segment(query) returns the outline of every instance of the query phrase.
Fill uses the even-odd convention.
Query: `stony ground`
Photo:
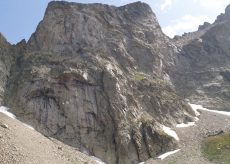
[[[55,163],[56,164],[82,164],[80,163],[89,164],[96,164],[96,162],[92,159],[86,155],[69,146],[65,145],[58,141],[54,139],[45,137],[36,131],[31,129],[27,127],[17,120],[8,117],[1,113],[0,114],[0,164],[51,164]]]
[[[85,154],[83,154],[76,149],[66,145],[54,139],[45,137],[39,133],[25,126],[20,122],[16,120],[10,118],[0,113],[0,163],[3,164],[40,164],[38,163],[47,164],[53,163],[58,164],[62,164],[66,163],[69,164],[73,163],[96,164],[96,162]],[[146,164],[211,164],[213,163],[202,157],[201,150],[200,148],[202,140],[206,137],[222,130],[225,132],[230,132],[230,116],[221,115],[221,114],[212,113],[205,111],[200,111],[201,113],[200,117],[195,126],[184,128],[174,128],[180,138],[179,145],[178,149],[182,149],[179,152],[173,155],[169,156],[163,160],[155,159],[151,159],[144,163]]]
[[[230,116],[223,115],[209,112],[205,111],[199,111],[201,112],[200,119],[196,124],[195,126],[184,128],[176,128],[174,129],[177,133],[180,139],[179,144],[179,148],[177,149],[181,149],[179,152],[173,155],[169,156],[163,160],[156,159],[152,159],[144,163],[147,164],[211,164],[213,163],[209,161],[202,157],[200,146],[201,146],[201,142],[204,138],[208,136],[216,133],[222,130],[225,132],[229,132],[230,130]]]

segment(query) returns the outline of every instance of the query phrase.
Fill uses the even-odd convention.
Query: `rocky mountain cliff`
[[[230,86],[230,67],[229,63],[230,59],[230,51],[229,47],[230,43],[230,6],[228,6],[225,11],[225,13],[218,16],[216,20],[213,24],[209,24],[205,23],[204,26],[200,26],[199,31],[189,34],[191,39],[187,39],[187,42],[183,42],[188,35],[186,35],[178,39],[177,38],[177,43],[182,41],[183,45],[180,52],[176,53],[176,68],[171,75],[171,76],[178,91],[182,97],[187,98],[191,101],[198,104],[202,104],[210,109],[226,110],[230,110],[229,106],[230,106],[229,102],[230,94],[229,90]]]
[[[39,24],[36,31],[26,44],[24,40],[15,46],[15,57],[11,69],[11,73],[7,81],[7,85],[4,96],[4,103],[22,120],[32,125],[39,131],[46,135],[57,138],[70,145],[77,147],[82,151],[98,157],[109,163],[137,163],[158,155],[175,147],[175,140],[162,131],[162,125],[171,125],[192,120],[193,113],[188,105],[174,92],[165,69],[170,63],[173,50],[168,44],[169,40],[162,32],[155,16],[150,7],[146,4],[139,2],[120,7],[97,4],[90,5],[62,2],[51,2],[48,6],[43,20]]]
[[[83,152],[96,156],[110,164],[135,164],[157,156],[169,150],[173,150],[176,145],[176,141],[162,130],[163,125],[172,127],[178,123],[193,121],[194,113],[184,99],[207,104],[214,108],[227,109],[228,103],[229,72],[228,67],[229,56],[228,52],[229,34],[228,7],[225,14],[220,16],[214,24],[207,24],[200,26],[199,31],[171,39],[163,34],[155,15],[147,4],[139,2],[119,7],[97,4],[85,4],[62,2],[51,2],[48,6],[43,19],[39,24],[36,30],[27,43],[24,40],[13,46],[6,42],[4,38],[0,35],[0,66],[2,73],[0,77],[0,89],[1,103],[9,107],[21,120],[32,125],[37,130],[45,135],[59,139],[65,143],[78,148]]]
[[[14,50],[13,46],[10,45],[2,35],[0,32],[0,104],[1,106],[4,97],[4,93],[6,85],[8,79],[10,74],[11,64],[13,63],[14,57]]]

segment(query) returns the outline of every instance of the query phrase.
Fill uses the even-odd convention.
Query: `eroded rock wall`
[[[184,100],[176,94],[171,83],[167,68],[173,65],[174,46],[169,44],[170,40],[163,34],[154,14],[148,5],[140,2],[135,3],[120,7],[97,4],[88,5],[64,2],[51,2],[48,6],[43,20],[39,24],[36,31],[25,46],[18,45],[16,50],[20,52],[20,57],[17,57],[7,84],[7,91],[4,98],[5,102],[18,117],[24,121],[31,124],[39,131],[48,136],[57,138],[68,144],[79,148],[83,151],[98,157],[111,164],[119,163],[120,164],[139,163],[174,148],[176,144],[175,140],[163,132],[162,125],[172,126],[178,123],[191,121],[194,114]]]
[[[176,88],[178,92],[182,97],[190,99],[191,102],[201,104],[210,109],[225,110],[230,110],[229,105],[229,94],[230,96],[229,89],[230,85],[229,76],[230,69],[229,64],[230,58],[229,54],[230,36],[230,28],[229,5],[226,9],[225,14],[219,15],[214,23],[209,25],[197,32],[189,34],[192,35],[194,34],[197,35],[185,43],[182,47],[180,52],[176,54],[175,62],[176,68],[171,75],[173,81]],[[197,33],[200,33],[199,38],[197,34]]]

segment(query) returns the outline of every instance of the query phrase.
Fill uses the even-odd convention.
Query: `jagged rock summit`
[[[225,8],[225,12],[223,15],[223,13],[218,16],[215,22],[219,23],[218,22],[220,23],[221,22],[225,22],[230,20],[230,5],[229,5]]]
[[[197,104],[201,104],[210,109],[226,110],[230,111],[229,104],[229,88],[230,84],[229,77],[229,64],[230,58],[229,54],[230,36],[230,19],[229,15],[230,11],[230,7],[228,5],[224,14],[219,15],[214,23],[207,26],[201,30],[197,32],[190,34],[192,39],[186,42],[179,53],[177,53],[177,58],[175,58],[177,63],[175,68],[174,73],[171,74],[172,80],[179,94],[183,97],[188,98],[192,102]]]

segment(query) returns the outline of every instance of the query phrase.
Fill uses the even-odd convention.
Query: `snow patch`
[[[4,106],[0,106],[0,112],[4,114],[13,119],[16,119],[16,116],[13,114],[7,111],[10,109]]]
[[[25,123],[22,123],[23,125],[32,130],[35,130],[33,127]]]
[[[179,124],[176,125],[177,128],[181,128],[193,126],[195,125],[195,122],[188,122],[187,124],[183,123]]]
[[[188,103],[191,107],[192,109],[195,113],[196,117],[194,117],[195,121],[195,122],[188,122],[187,124],[183,123],[179,124],[176,125],[177,128],[183,128],[188,127],[195,126],[195,123],[197,121],[200,119],[196,116],[199,116],[200,114],[197,110],[201,108],[204,108],[200,105],[192,104]]]
[[[204,41],[200,38],[199,37],[198,42],[202,43]]]
[[[195,122],[199,120],[199,118],[197,117],[195,117]]]
[[[196,110],[203,108],[201,105],[192,104],[188,103],[191,107],[195,113],[196,116],[199,116],[201,114]]]
[[[174,154],[180,151],[180,149],[176,149],[178,150],[168,152],[157,157],[157,158],[162,160],[169,156],[170,155]]]
[[[90,156],[90,158],[94,160],[97,164],[107,164],[104,162],[100,159],[94,156]]]
[[[196,109],[196,113],[198,109],[201,110],[210,112],[224,115],[230,116],[230,112],[225,111],[211,110],[208,109],[203,107],[204,106],[194,104],[190,104],[190,105],[194,110],[195,111]]]
[[[83,74],[84,79],[87,80],[88,80],[88,74],[89,73],[85,72]]]
[[[179,141],[179,138],[175,131],[174,132],[171,128],[164,126],[163,127],[163,131],[167,134],[172,137],[176,140]]]

